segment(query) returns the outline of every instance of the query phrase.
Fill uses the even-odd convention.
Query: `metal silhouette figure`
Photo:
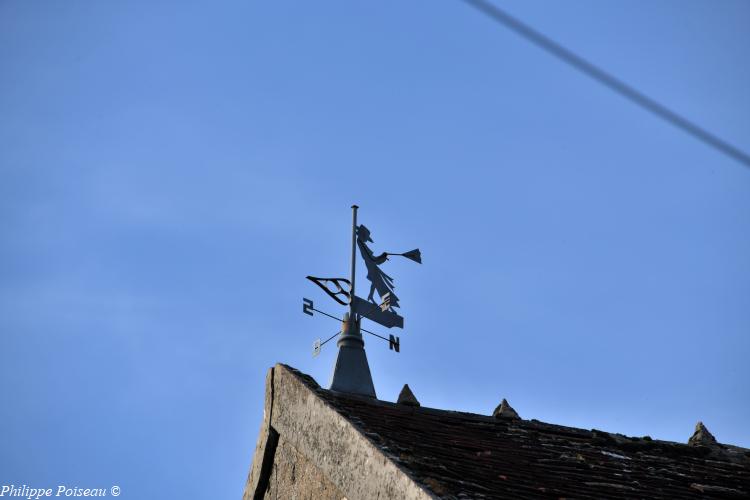
[[[357,226],[357,244],[367,269],[367,279],[371,282],[370,289],[367,300],[374,303],[374,293],[376,290],[382,302],[386,294],[390,294],[390,303],[391,307],[399,307],[398,298],[394,292],[394,288],[393,278],[381,270],[379,266],[388,261],[388,253],[383,253],[376,256],[368,246],[367,242],[373,242],[370,231],[363,225]]]
[[[363,225],[359,225],[356,230],[357,236],[357,244],[368,271],[367,278],[371,283],[370,289],[367,300],[374,303],[374,293],[376,290],[382,303],[389,303],[387,309],[399,307],[398,298],[394,292],[395,285],[392,278],[378,267],[387,261],[389,255],[394,255],[403,256],[421,264],[421,252],[417,249],[403,253],[391,253],[385,252],[376,256],[366,243],[373,243],[369,229]]]

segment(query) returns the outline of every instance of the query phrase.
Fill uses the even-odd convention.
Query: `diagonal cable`
[[[464,2],[543,49],[645,109],[651,112],[703,142],[750,168],[750,155],[713,134],[644,94],[532,28],[486,0],[463,0]]]

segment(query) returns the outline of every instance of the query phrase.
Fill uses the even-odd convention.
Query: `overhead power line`
[[[590,62],[581,57],[517,19],[493,4],[484,0],[462,0],[490,18],[515,32],[526,39],[616,92],[712,147],[750,168],[750,155],[725,141],[703,128],[687,119],[627,84]]]

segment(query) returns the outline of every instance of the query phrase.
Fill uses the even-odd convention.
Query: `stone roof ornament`
[[[688,445],[693,446],[712,446],[717,444],[717,441],[713,435],[709,431],[700,420],[695,426],[695,430],[693,434],[688,441]]]
[[[419,402],[407,384],[405,384],[398,396],[397,404],[411,406],[421,406]]]
[[[493,415],[495,418],[516,419],[520,419],[519,415],[509,404],[505,398],[503,398],[501,404],[494,410]]]
[[[337,344],[339,350],[330,388],[335,391],[376,397],[375,391],[364,348],[362,332],[368,333],[389,343],[389,349],[400,353],[400,337],[390,334],[388,338],[360,327],[362,319],[367,319],[388,328],[403,328],[404,318],[394,310],[400,307],[399,300],[394,291],[394,280],[380,268],[391,256],[401,256],[421,264],[421,251],[417,249],[401,253],[384,252],[376,256],[368,244],[373,242],[370,231],[366,226],[357,224],[357,214],[358,206],[352,205],[352,216],[351,274],[349,279],[343,278],[323,278],[311,276],[306,276],[338,304],[349,307],[342,320],[341,330],[324,341],[317,339],[313,345],[313,356],[317,356],[326,343],[340,335]],[[367,300],[355,295],[356,261],[357,247],[365,265],[370,286]],[[340,320],[335,316],[316,309],[312,300],[303,297],[303,312],[311,316],[316,312],[337,320]],[[378,301],[374,299],[377,291]]]

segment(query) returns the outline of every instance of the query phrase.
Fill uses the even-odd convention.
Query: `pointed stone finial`
[[[407,384],[405,384],[400,393],[397,400],[397,404],[405,405],[410,406],[420,406],[419,402]]]
[[[702,422],[699,421],[696,425],[695,430],[693,434],[688,441],[688,445],[693,446],[710,446],[718,444],[715,438],[709,431]]]
[[[519,419],[521,418],[516,411],[511,407],[505,398],[503,398],[501,404],[494,410],[493,415],[496,418]]]

